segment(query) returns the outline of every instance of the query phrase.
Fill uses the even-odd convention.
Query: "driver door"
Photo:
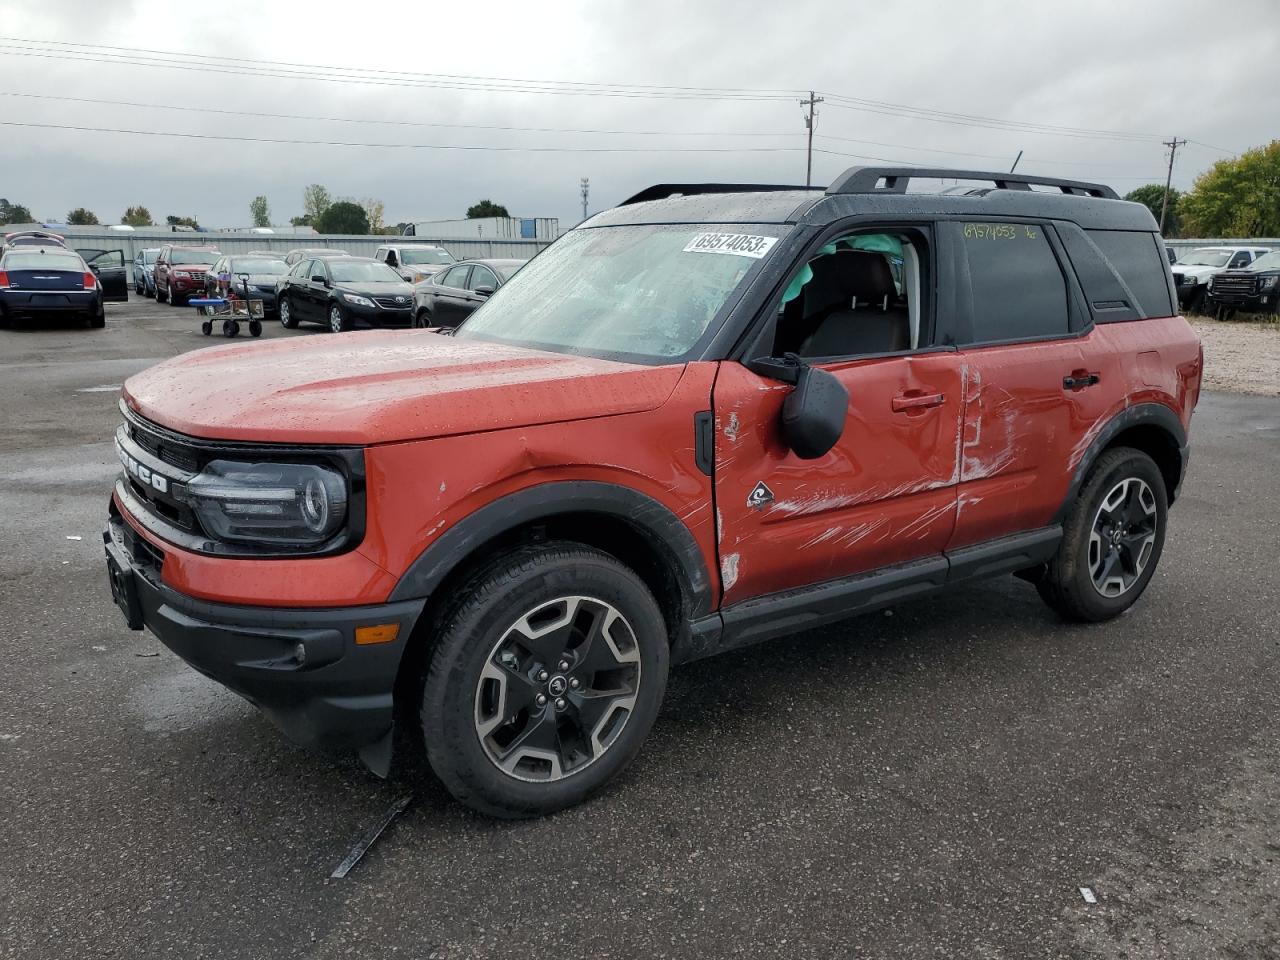
[[[907,252],[905,256],[824,246],[798,270],[787,290],[799,292],[779,306],[773,323],[777,331],[747,357],[794,352],[812,366],[832,373],[848,392],[843,431],[832,449],[816,459],[800,459],[785,442],[782,406],[793,387],[734,361],[723,361],[714,386],[714,476],[724,605],[850,577],[881,568],[942,556],[956,524],[959,446],[965,383],[954,349],[933,346],[932,260],[928,233],[919,228],[896,233],[897,242],[880,245]],[[887,231],[866,234],[870,238],[895,237]]]
[[[105,250],[88,248],[77,250],[96,277],[102,288],[104,301],[123,302],[128,300],[128,279],[122,250]]]

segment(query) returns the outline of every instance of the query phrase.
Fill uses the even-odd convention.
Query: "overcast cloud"
[[[277,224],[301,212],[303,186],[322,182],[337,196],[382,198],[388,221],[462,216],[469,204],[487,196],[522,216],[558,216],[566,226],[580,218],[579,177],[590,177],[592,210],[602,209],[653,182],[710,180],[804,182],[804,129],[797,99],[742,101],[499,93],[283,78],[47,58],[12,37],[419,73],[594,82],[822,91],[930,109],[1035,123],[1153,135],[1153,140],[1127,141],[1038,134],[892,116],[822,104],[817,134],[896,146],[818,139],[820,148],[923,164],[1006,169],[1022,148],[1021,171],[1108,181],[1121,192],[1165,176],[1165,140],[1174,135],[1195,140],[1179,153],[1173,181],[1182,188],[1224,153],[1202,144],[1238,151],[1280,137],[1280,4],[1267,0],[1216,6],[1199,3],[1068,3],[694,2],[599,0],[577,3],[290,3],[76,2],[4,3],[0,24],[0,120],[283,139],[512,147],[638,147],[661,153],[530,153],[244,143],[0,126],[0,195],[53,220],[82,205],[110,224],[131,204],[142,203],[155,215],[196,215],[207,226],[245,225],[252,196],[266,193]],[[263,118],[34,99],[12,94],[37,94],[267,113],[393,121],[674,132],[683,136],[521,132]],[[817,154],[813,180],[823,184],[859,158]],[[666,148],[713,147],[727,152],[679,153]],[[771,134],[767,136],[692,136],[708,132]]]

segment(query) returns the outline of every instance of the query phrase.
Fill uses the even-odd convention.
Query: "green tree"
[[[489,199],[485,199],[468,208],[465,216],[469,219],[473,219],[510,216],[505,206],[493,203]]]
[[[35,222],[30,210],[22,204],[12,203],[4,198],[0,198],[0,224],[14,224]]]
[[[304,214],[309,220],[309,224],[316,225],[321,216],[332,203],[332,198],[328,190],[320,184],[310,184],[304,190]]]
[[[137,227],[145,227],[154,225],[150,212],[145,206],[138,205],[127,208],[121,219],[121,223],[127,225]]]
[[[1184,196],[1178,208],[1186,235],[1198,237],[1263,237],[1280,235],[1280,139],[1247,151],[1237,157],[1220,161],[1197,178],[1192,191]]]
[[[1152,183],[1138,187],[1124,196],[1124,200],[1140,203],[1148,207],[1156,221],[1160,222],[1162,204],[1164,203],[1165,185]],[[1176,237],[1180,235],[1180,223],[1178,213],[1178,204],[1183,194],[1175,188],[1169,187],[1168,205],[1165,215],[1163,234],[1166,237]]]
[[[312,219],[309,215],[294,216],[290,220],[291,225],[296,227],[301,226],[308,226],[312,225]]]
[[[66,221],[69,225],[99,225],[99,221],[95,214],[83,207],[79,207],[71,211],[67,214]]]
[[[195,217],[184,217],[173,215],[167,215],[166,220],[167,224],[171,226],[188,226],[195,230],[199,230],[199,225]]]
[[[252,220],[253,227],[271,227],[270,213],[268,201],[265,195],[258,195],[251,201],[249,206]]]
[[[348,200],[342,200],[330,204],[313,224],[321,234],[363,235],[370,233],[367,214],[361,204]]]

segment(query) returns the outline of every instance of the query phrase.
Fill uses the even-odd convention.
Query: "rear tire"
[[[411,325],[415,328],[422,329],[428,328],[432,326],[431,315],[428,309],[424,308],[416,312]]]
[[[443,611],[423,676],[420,716],[428,761],[455,799],[489,816],[516,819],[548,814],[581,802],[621,772],[637,754],[656,717],[665,691],[670,649],[663,617],[651,593],[632,571],[602,551],[573,543],[549,543],[505,553],[454,592],[452,604]]]
[[[287,297],[281,297],[278,308],[279,320],[282,327],[286,329],[295,329],[297,325],[297,321],[294,317],[290,301]]]
[[[1097,622],[1113,618],[1129,608],[1144,592],[1159,562],[1165,537],[1169,501],[1162,473],[1147,453],[1121,446],[1102,454],[1065,518],[1061,546],[1036,585],[1042,599],[1065,619],[1078,622]]]

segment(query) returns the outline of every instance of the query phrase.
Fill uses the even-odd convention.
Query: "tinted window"
[[[1234,268],[1238,268],[1243,267],[1249,264],[1251,260],[1250,254],[1246,252],[1240,252],[1235,255],[1230,262],[1229,267]]]
[[[1088,234],[1138,300],[1137,309],[1142,317],[1165,317],[1173,314],[1165,261],[1154,233],[1092,230]]]
[[[442,286],[447,286],[461,289],[466,287],[465,286],[467,272],[471,266],[466,264],[453,268],[446,273],[440,282]]]
[[[962,241],[968,260],[973,306],[973,342],[991,342],[1067,334],[1069,326],[1066,283],[1056,257],[1041,227],[1034,223],[962,223]]]
[[[301,279],[305,279],[309,277],[309,268],[312,262],[307,259],[300,259],[294,266],[291,272],[291,276]]]

